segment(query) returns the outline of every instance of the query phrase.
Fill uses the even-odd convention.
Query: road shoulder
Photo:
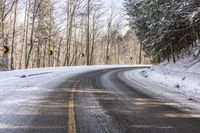
[[[144,71],[146,69],[134,69],[136,70],[131,70],[122,72],[118,74],[118,77],[124,82],[130,86],[148,95],[150,95],[156,98],[166,101],[177,103],[178,104],[172,105],[174,106],[188,112],[196,114],[200,114],[200,103],[196,101],[190,100],[188,96],[184,94],[173,91],[164,86],[164,85],[152,83],[152,82],[144,78],[140,75],[140,72]]]

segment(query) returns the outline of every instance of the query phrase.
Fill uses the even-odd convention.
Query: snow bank
[[[63,67],[46,68],[30,69],[24,70],[20,70],[10,71],[0,72],[0,86],[1,88],[4,87],[14,86],[23,87],[27,85],[30,86],[41,86],[46,84],[46,85],[50,86],[52,82],[50,81],[55,81],[55,79],[57,83],[60,79],[61,83],[63,78],[64,80],[67,78],[68,78],[77,74],[81,74],[81,73],[90,71],[103,69],[108,68],[127,67],[131,67],[131,65],[99,65],[95,66],[81,66]]]
[[[163,64],[153,66],[149,69],[142,69],[131,71],[125,72],[124,74],[127,80],[137,84],[138,85],[143,88],[143,91],[150,91],[154,95],[157,97],[163,98],[177,102],[183,107],[187,107],[184,109],[188,109],[196,113],[200,113],[200,59],[195,59],[194,56],[185,56],[185,58],[183,59],[179,59],[175,64],[171,62],[170,63],[166,62],[162,63]]]

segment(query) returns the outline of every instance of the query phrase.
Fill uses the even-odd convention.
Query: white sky
[[[122,10],[123,8],[123,4],[124,0],[102,0],[106,3],[107,3],[108,6],[112,4],[114,4],[116,7],[117,8],[123,12]],[[122,23],[124,24],[122,30],[123,35],[125,33],[127,33],[125,32],[129,29],[127,25],[128,23],[126,19],[126,17],[125,17],[121,19]]]
[[[117,7],[122,8],[123,6],[123,1],[125,0],[102,0],[108,3],[109,4],[113,3],[116,4]]]
[[[123,6],[123,4],[124,0],[101,0],[105,3],[103,4],[107,6],[107,7],[111,7],[109,6],[114,5],[117,9],[117,10],[121,11],[120,10],[123,12],[122,10]],[[121,19],[124,24],[127,24],[127,22],[126,18],[122,18],[124,19]],[[25,14],[21,13],[23,14],[19,17],[22,19],[19,19],[23,22],[24,15],[23,17],[23,15]],[[125,27],[122,29],[126,31],[127,27],[127,26],[124,25],[123,27]]]

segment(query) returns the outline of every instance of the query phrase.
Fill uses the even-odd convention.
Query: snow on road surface
[[[40,104],[45,102],[44,99],[49,97],[48,96],[50,92],[51,93],[57,86],[71,77],[81,73],[108,68],[127,67],[134,67],[130,65],[123,66],[125,65],[119,65],[105,66],[101,65],[103,66],[88,66],[90,67],[82,66],[73,67],[47,68],[35,69],[21,70],[2,72],[0,72],[0,114],[37,114],[37,112],[41,105]]]
[[[161,98],[174,101],[179,103],[180,106],[189,111],[195,112],[196,113],[200,113],[200,60],[196,58],[195,60],[193,56],[188,56],[183,59],[178,60],[175,64],[171,62],[170,63],[166,62],[162,64],[153,66],[149,69],[142,69],[131,71],[126,72],[123,74],[126,78],[126,82],[129,82],[129,84],[134,83],[138,85],[142,88],[143,88],[143,91],[150,93],[155,96]]]
[[[43,108],[42,112],[46,115],[61,115],[67,112],[64,110],[57,111],[51,108],[53,107],[63,107],[63,108],[67,106],[68,101],[61,103],[53,100],[49,100],[49,96],[53,93],[57,93],[55,91],[60,89],[56,87],[73,76],[86,72],[108,68],[119,67],[130,67],[128,66],[92,66],[88,67],[84,66],[79,66],[77,67],[50,68],[37,69],[21,70],[4,72],[0,72],[0,129],[0,133],[2,129],[22,128],[23,129],[28,127],[28,125],[31,125],[35,118],[41,114],[41,108]]]

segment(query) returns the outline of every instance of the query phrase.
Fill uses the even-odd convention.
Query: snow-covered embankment
[[[195,60],[193,56],[188,56],[183,59],[179,59],[175,64],[171,62],[166,62],[162,64],[153,66],[149,69],[140,69],[126,72],[123,74],[126,79],[126,81],[130,84],[138,85],[140,89],[144,92],[150,93],[156,97],[158,97],[167,100],[176,102],[180,105],[179,106],[186,110],[188,110],[196,113],[200,113],[200,59],[196,58]]]

